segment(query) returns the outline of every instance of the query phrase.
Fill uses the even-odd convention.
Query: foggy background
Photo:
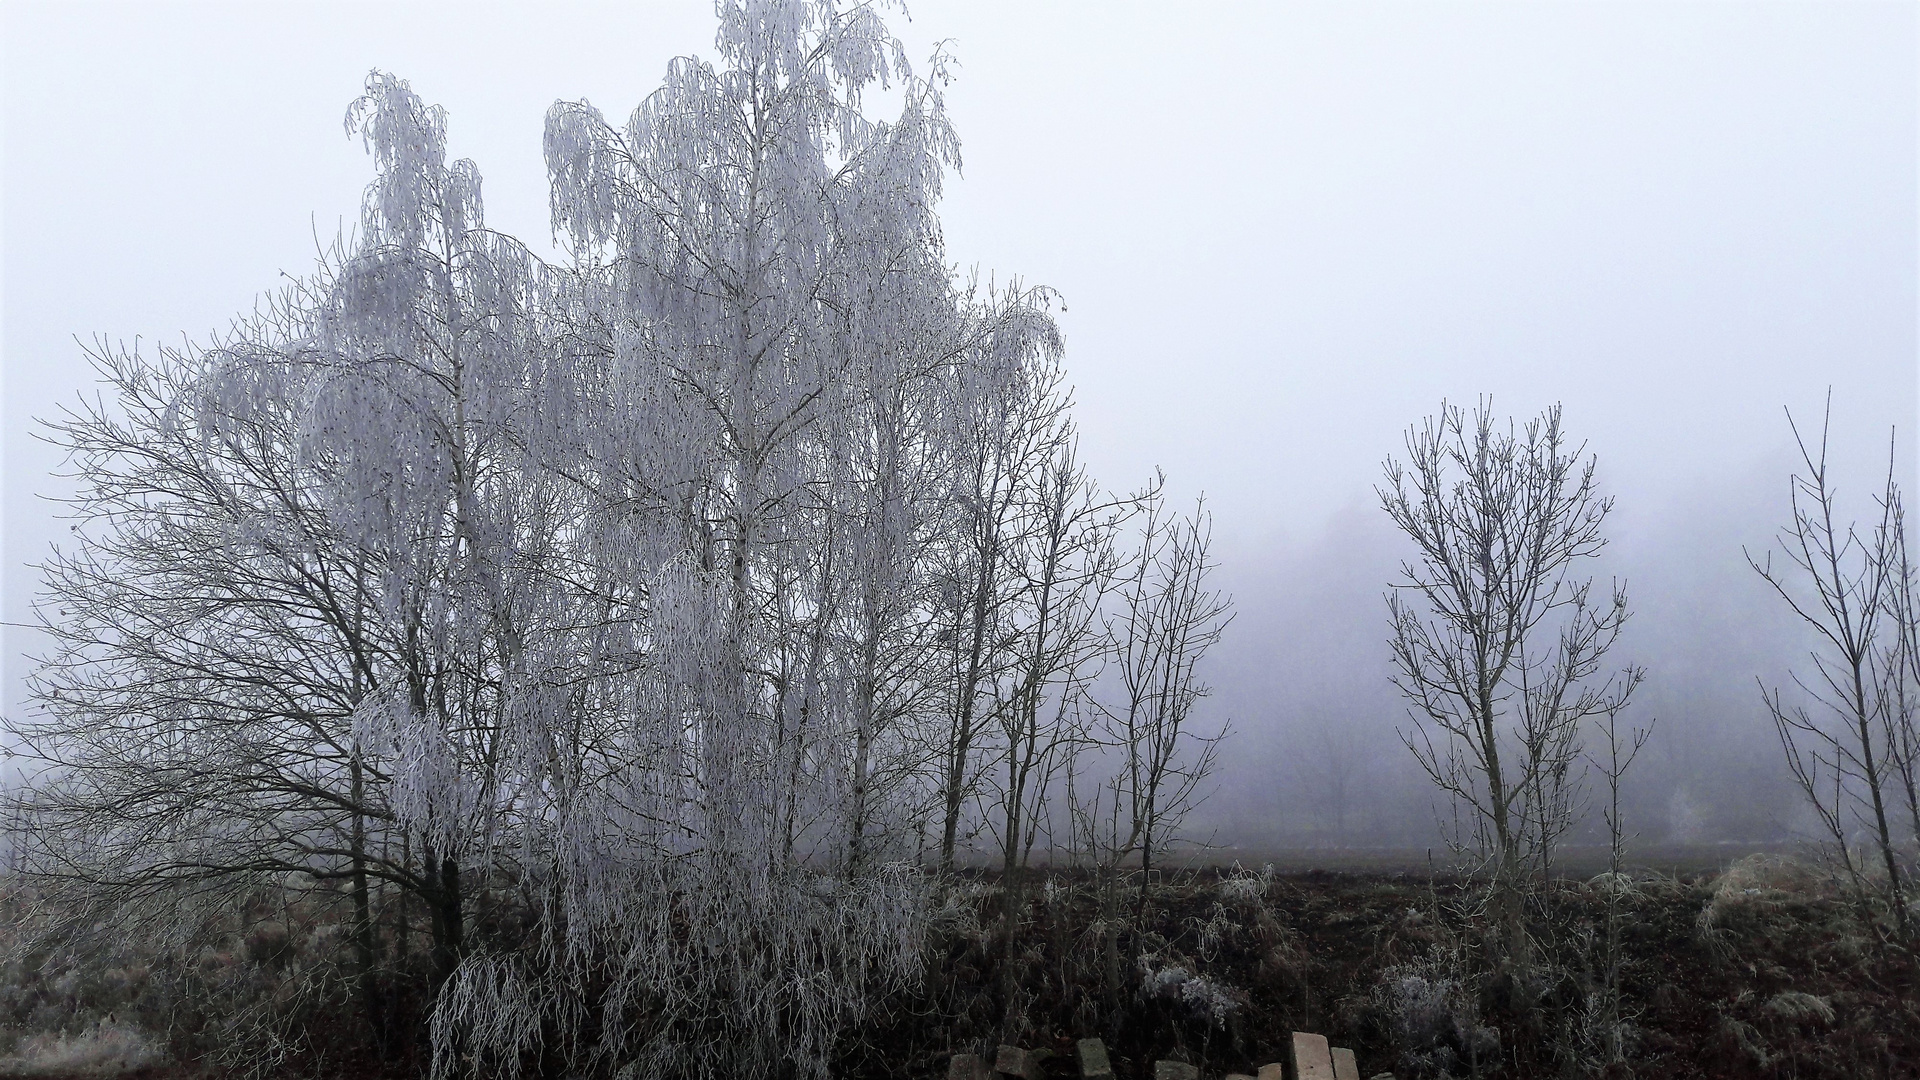
[[[1491,393],[1498,410],[1525,418],[1557,400],[1617,502],[1602,574],[1627,577],[1637,619],[1616,655],[1649,668],[1633,718],[1660,725],[1633,778],[1632,828],[1654,841],[1770,840],[1802,822],[1755,682],[1779,683],[1807,644],[1743,561],[1785,518],[1793,453],[1783,405],[1815,429],[1826,388],[1834,388],[1836,470],[1860,517],[1886,468],[1888,430],[1899,427],[1901,474],[1911,482],[1916,394],[1916,10],[1912,4],[1359,4],[1226,6],[992,3],[918,2],[889,21],[917,63],[942,39],[959,60],[947,102],[963,143],[964,175],[950,180],[943,214],[952,261],[1058,288],[1086,461],[1104,484],[1125,490],[1161,465],[1177,498],[1208,494],[1224,582],[1241,612],[1210,668],[1212,718],[1234,724],[1217,796],[1191,824],[1246,851],[1328,844],[1428,845],[1433,795],[1394,734],[1406,715],[1389,683],[1384,592],[1404,551],[1371,491],[1407,427],[1440,405]],[[540,128],[550,102],[584,97],[619,119],[657,86],[670,56],[711,54],[712,12],[698,0],[674,4],[28,4],[4,8],[4,538],[5,708],[21,709],[37,560],[64,528],[42,497],[64,490],[32,422],[88,386],[75,338],[202,340],[355,219],[372,163],[340,121],[371,67],[393,71],[449,112],[452,150],[481,168],[490,223],[551,257]]]

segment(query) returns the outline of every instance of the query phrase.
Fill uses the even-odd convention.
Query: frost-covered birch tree
[[[156,358],[102,348],[95,364],[115,399],[83,405],[52,425],[79,478],[75,547],[49,563],[42,616],[61,647],[34,684],[45,717],[19,728],[47,771],[26,797],[46,842],[41,871],[70,881],[101,902],[124,904],[194,886],[227,898],[292,873],[325,900],[342,881],[350,901],[355,977],[371,1021],[383,1023],[375,970],[386,935],[375,926],[374,893],[395,891],[393,939],[403,951],[414,909],[426,913],[434,981],[446,979],[462,954],[468,895],[491,880],[500,817],[516,800],[505,744],[514,713],[537,699],[528,674],[545,615],[558,507],[524,468],[509,429],[525,398],[526,363],[536,355],[537,266],[517,244],[483,229],[477,171],[445,159],[445,119],[398,81],[376,73],[348,116],[378,164],[357,240],[209,349],[166,350]]]
[[[376,71],[346,119],[375,162],[358,229],[306,276],[207,347],[94,355],[110,395],[49,425],[81,480],[74,545],[51,558],[42,616],[60,646],[35,683],[43,713],[9,727],[40,761],[22,804],[41,843],[29,866],[85,919],[132,914],[173,933],[190,894],[208,926],[265,888],[344,913],[343,975],[317,996],[348,988],[384,1040],[406,995],[427,999],[434,1074],[513,1075],[529,1067],[618,1076],[826,1075],[839,1038],[878,997],[919,977],[928,877],[907,862],[933,825],[946,872],[963,827],[993,828],[1010,870],[1024,866],[1106,643],[1100,607],[1117,568],[1112,535],[1132,502],[1103,499],[1077,462],[1050,292],[955,280],[935,209],[958,146],[942,102],[943,58],[917,76],[871,6],[807,0],[722,2],[715,60],[677,59],[659,88],[619,127],[584,102],[555,105],[545,131],[554,230],[569,256],[553,267],[486,225],[478,169],[447,157],[447,117],[400,80]],[[862,94],[898,85],[899,116],[870,118]],[[258,1041],[234,1036],[229,1052],[259,1061]]]
[[[348,117],[378,163],[355,251],[324,300],[305,362],[309,383],[302,455],[325,485],[330,516],[381,569],[383,616],[392,625],[396,664],[357,710],[356,752],[391,762],[395,823],[417,851],[434,940],[436,979],[448,978],[463,953],[468,892],[489,886],[503,822],[519,805],[521,767],[545,765],[538,741],[547,735],[561,677],[542,668],[569,654],[570,634],[545,630],[572,626],[565,579],[556,573],[571,509],[559,485],[530,465],[519,433],[538,413],[535,381],[543,357],[540,267],[516,241],[485,229],[478,174],[470,162],[446,160],[446,118],[396,79],[376,73]]]
[[[717,63],[675,60],[663,85],[618,129],[585,103],[555,106],[546,137],[556,229],[570,243],[576,334],[568,379],[590,405],[560,466],[599,504],[591,545],[636,581],[620,615],[631,622],[630,691],[601,774],[560,809],[543,950],[536,959],[473,958],[441,1005],[435,1044],[444,1069],[459,1049],[510,1065],[555,1031],[587,1061],[655,1076],[824,1071],[836,1036],[875,988],[917,972],[917,876],[852,855],[868,827],[849,799],[825,797],[849,771],[860,788],[860,744],[871,751],[880,694],[864,697],[862,653],[872,646],[874,674],[897,620],[845,577],[892,573],[903,554],[883,519],[861,528],[862,502],[885,519],[888,464],[867,470],[858,459],[885,450],[885,428],[868,422],[928,355],[951,311],[933,206],[954,146],[935,86],[914,76],[872,10],[811,3],[722,4]],[[894,77],[906,84],[906,111],[895,124],[869,120],[860,109],[863,88]],[[868,406],[866,420],[835,415],[851,398]]]

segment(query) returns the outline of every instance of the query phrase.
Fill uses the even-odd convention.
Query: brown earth
[[[1136,893],[1122,885],[1103,891],[1084,875],[1052,874],[1029,883],[1011,946],[1006,935],[1007,892],[990,874],[957,881],[931,935],[929,976],[922,987],[884,1001],[842,1045],[837,1077],[941,1079],[954,1052],[988,1053],[1003,1040],[1042,1051],[1048,1078],[1073,1077],[1072,1041],[1093,1035],[1107,1040],[1117,1080],[1147,1080],[1157,1058],[1188,1060],[1209,1080],[1281,1059],[1291,1030],[1314,1031],[1356,1051],[1363,1077],[1391,1071],[1404,1080],[1441,1075],[1498,1077],[1609,1076],[1732,1078],[1920,1078],[1920,966],[1883,923],[1850,902],[1832,876],[1780,855],[1754,854],[1724,872],[1638,873],[1631,878],[1563,879],[1532,910],[1536,956],[1527,982],[1497,978],[1479,943],[1471,882],[1403,872],[1274,871],[1264,875],[1209,869],[1182,872],[1151,890],[1144,934],[1132,933]],[[1595,1038],[1610,1029],[1588,1013],[1603,952],[1609,897],[1615,897],[1622,957],[1621,997],[1630,1070],[1602,1071]],[[403,1054],[382,1066],[343,1047],[329,1054],[331,1076],[419,1075],[425,1060]],[[179,1067],[88,1074],[174,1080],[210,1073]]]
[[[1014,951],[1013,1024],[999,1023],[1009,997],[1005,943],[988,924],[974,934],[949,933],[942,970],[914,1000],[898,1003],[848,1045],[844,1076],[940,1077],[955,1051],[987,1052],[1002,1038],[1051,1051],[1049,1077],[1072,1077],[1072,1040],[1093,1035],[1107,1039],[1118,1080],[1149,1077],[1154,1058],[1183,1058],[1212,1078],[1280,1059],[1291,1030],[1317,1031],[1357,1052],[1362,1074],[1435,1075],[1451,1054],[1453,1075],[1525,1077],[1596,1074],[1597,1061],[1580,1062],[1582,993],[1592,985],[1606,921],[1607,889],[1592,883],[1563,881],[1535,914],[1541,977],[1526,1008],[1485,977],[1469,921],[1460,913],[1476,893],[1468,884],[1405,874],[1310,872],[1276,875],[1252,896],[1253,884],[1223,887],[1219,872],[1202,872],[1157,891],[1141,952],[1153,958],[1126,971],[1119,994],[1101,993],[1099,910],[1088,882],[1038,895],[1027,904],[1028,926]],[[1639,875],[1619,896],[1623,1014],[1630,1020],[1630,1072],[1613,1075],[1719,1078],[1920,1077],[1920,988],[1914,956],[1876,931],[1824,876],[1778,856],[1757,855],[1725,874]],[[1453,974],[1466,987],[1423,1049],[1391,987],[1412,974],[1431,986]],[[1184,998],[1150,993],[1141,972],[1170,965],[1183,967],[1229,995],[1234,1007],[1217,1023]]]

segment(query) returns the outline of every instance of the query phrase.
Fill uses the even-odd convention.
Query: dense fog
[[[1901,494],[1916,491],[1916,10],[1912,5],[1268,5],[1210,8],[705,0],[659,5],[8,5],[5,52],[4,683],[0,704],[0,1075],[630,1077],[1140,1078],[1563,1076],[1892,1076],[1913,1055],[1920,870],[1920,549]]]
[[[1372,845],[1416,850],[1437,843],[1434,794],[1398,735],[1415,730],[1404,700],[1391,684],[1385,591],[1408,547],[1376,505],[1356,502],[1309,541],[1284,549],[1260,566],[1232,566],[1231,583],[1242,612],[1212,671],[1216,709],[1234,718],[1236,745],[1222,769],[1214,841],[1249,853],[1306,846]],[[1759,701],[1760,679],[1777,686],[1812,643],[1743,559],[1742,544],[1761,556],[1785,510],[1788,458],[1755,462],[1730,482],[1671,495],[1648,508],[1623,492],[1615,509],[1620,526],[1598,573],[1626,578],[1635,615],[1618,650],[1649,669],[1630,713],[1635,722],[1658,721],[1650,746],[1628,780],[1627,826],[1645,842],[1671,845],[1782,841],[1809,827],[1780,761],[1775,732]]]

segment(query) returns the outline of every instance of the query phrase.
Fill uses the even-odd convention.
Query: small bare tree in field
[[[1148,912],[1151,878],[1158,858],[1201,798],[1228,729],[1197,726],[1193,710],[1211,691],[1197,671],[1207,652],[1219,641],[1233,617],[1231,597],[1214,587],[1210,516],[1199,502],[1190,516],[1168,511],[1159,477],[1132,498],[1137,520],[1137,545],[1122,564],[1108,600],[1104,626],[1110,657],[1097,692],[1087,698],[1092,715],[1085,738],[1075,746],[1066,781],[1073,854],[1090,862],[1101,913],[1097,943],[1107,1000],[1117,1001],[1121,983],[1120,929],[1126,925],[1124,881],[1139,868],[1131,911],[1132,949],[1137,957]]]
[[[1622,978],[1627,962],[1623,947],[1625,915],[1622,904],[1627,886],[1624,858],[1631,837],[1625,829],[1621,796],[1624,776],[1653,733],[1654,722],[1622,730],[1620,709],[1610,709],[1600,717],[1596,726],[1604,747],[1588,757],[1606,784],[1606,802],[1601,813],[1607,829],[1609,855],[1605,913],[1595,981],[1587,1009],[1590,1049],[1599,1067],[1627,1061],[1627,1013],[1622,1000]]]
[[[1906,536],[1903,500],[1897,487],[1890,485],[1887,495],[1891,504],[1893,579],[1887,601],[1894,624],[1894,640],[1884,668],[1886,675],[1882,690],[1894,772],[1899,787],[1896,796],[1905,806],[1909,855],[1920,864],[1920,566],[1915,563]]]
[[[1598,596],[1577,570],[1605,546],[1602,527],[1613,502],[1596,491],[1594,458],[1567,444],[1558,405],[1517,429],[1509,420],[1502,432],[1486,400],[1470,413],[1448,406],[1406,436],[1407,461],[1388,460],[1381,504],[1397,526],[1418,550],[1387,597],[1393,625],[1394,682],[1410,702],[1417,727],[1402,737],[1432,781],[1453,801],[1462,826],[1450,839],[1458,853],[1473,855],[1487,874],[1497,948],[1513,973],[1528,969],[1525,896],[1549,872],[1555,846],[1574,821],[1583,725],[1588,719],[1619,713],[1643,676],[1633,665],[1602,677],[1602,663],[1630,617],[1623,583]]]
[[[1018,899],[1033,848],[1047,822],[1052,780],[1067,762],[1069,750],[1085,736],[1077,720],[1090,678],[1097,672],[1105,644],[1099,620],[1101,603],[1118,568],[1112,537],[1127,508],[1124,502],[1103,498],[1079,463],[1071,429],[1063,429],[1056,451],[1035,475],[1024,512],[1023,545],[1010,569],[1017,591],[1008,638],[1015,659],[994,693],[997,744],[988,796],[992,808],[988,826],[998,840],[1008,897]]]
[[[1915,657],[1914,571],[1906,547],[1903,511],[1892,462],[1879,498],[1880,520],[1867,535],[1837,518],[1837,491],[1828,466],[1830,401],[1817,448],[1810,446],[1788,414],[1806,474],[1791,477],[1791,522],[1777,536],[1785,567],[1774,564],[1772,550],[1763,558],[1746,555],[1751,566],[1815,635],[1814,677],[1791,676],[1809,704],[1790,703],[1779,689],[1762,686],[1763,700],[1780,739],[1791,774],[1817,816],[1861,900],[1880,892],[1902,936],[1910,930],[1906,901],[1909,874],[1895,826],[1902,801],[1920,836],[1920,802],[1915,793],[1915,689],[1920,683]],[[1851,840],[1864,828],[1869,853],[1857,852]],[[1874,861],[1885,881],[1872,883]]]
[[[992,687],[992,742],[982,784],[987,828],[999,846],[1004,900],[1002,989],[1004,1037],[1014,1038],[1025,1024],[1018,975],[1033,849],[1044,834],[1050,837],[1055,783],[1085,736],[1083,704],[1106,651],[1099,610],[1118,567],[1112,538],[1129,508],[1128,501],[1105,498],[1078,462],[1074,433],[1063,425],[1051,455],[1033,475],[1021,497],[1019,539],[1007,568],[1013,589],[1005,640],[1012,661]]]
[[[1011,678],[1018,657],[1013,646],[1024,638],[1014,627],[1022,599],[1021,558],[1037,548],[1033,535],[1044,515],[1034,511],[1045,503],[1036,486],[1070,444],[1069,396],[1063,385],[1057,331],[1040,316],[1048,295],[1011,287],[974,309],[965,364],[956,364],[945,380],[946,401],[940,422],[951,466],[942,483],[945,540],[935,544],[930,560],[936,595],[931,616],[939,645],[938,715],[928,731],[937,773],[931,819],[939,823],[938,867],[944,876],[954,869],[964,813],[983,782],[981,759],[993,752],[987,745],[999,721],[996,707],[1002,682]]]
[[[1224,730],[1210,734],[1196,731],[1191,723],[1194,706],[1211,691],[1196,673],[1199,663],[1222,636],[1233,617],[1231,599],[1212,586],[1211,519],[1202,502],[1187,516],[1169,515],[1157,483],[1143,499],[1140,543],[1117,590],[1116,610],[1108,629],[1113,638],[1115,693],[1098,704],[1112,740],[1125,756],[1113,786],[1125,830],[1113,836],[1108,855],[1117,860],[1137,855],[1142,875],[1135,920],[1144,921],[1148,894],[1147,882],[1160,852],[1195,805],[1201,783],[1211,774]]]

